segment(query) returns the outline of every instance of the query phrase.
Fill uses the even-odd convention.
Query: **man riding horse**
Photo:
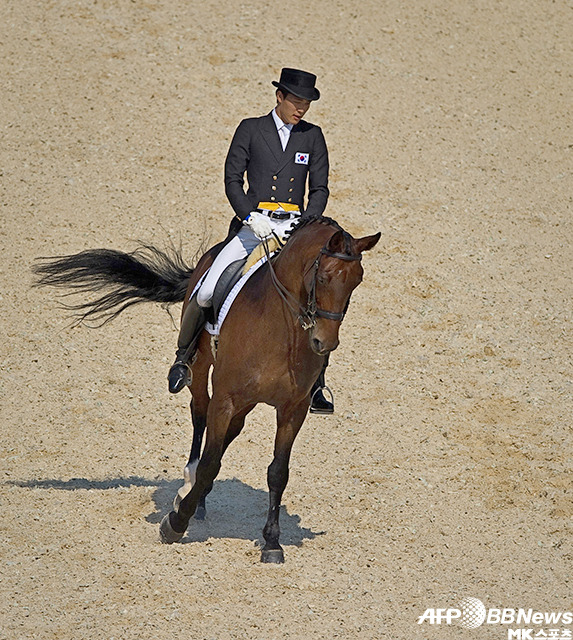
[[[323,215],[329,195],[328,184],[329,163],[325,139],[319,127],[302,120],[312,101],[320,99],[320,92],[315,87],[316,75],[296,69],[282,68],[279,82],[271,82],[276,88],[276,107],[266,116],[242,120],[235,133],[225,162],[225,192],[235,214],[230,226],[229,236],[199,288],[188,304],[182,318],[175,361],[168,374],[169,392],[177,393],[191,382],[189,364],[193,358],[198,338],[206,321],[216,284],[228,265],[249,255],[261,241],[275,234],[281,240],[301,217]],[[311,411],[317,413],[333,413],[333,404],[324,397],[326,363],[312,390]],[[308,177],[308,203],[303,206]],[[248,182],[248,191],[243,190],[245,172]]]

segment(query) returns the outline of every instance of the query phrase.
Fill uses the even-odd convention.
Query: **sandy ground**
[[[487,608],[573,610],[571,466],[572,386],[572,72],[573,8],[569,0],[500,0],[415,2],[318,0],[308,3],[75,0],[3,0],[0,24],[1,355],[0,490],[1,508],[0,639],[65,640],[396,639],[507,638],[507,625],[485,625],[478,630],[416,622],[426,609],[454,607],[465,596],[478,597]],[[260,565],[258,546],[266,513],[266,467],[271,458],[274,417],[269,407],[258,407],[226,457],[209,502],[208,521],[193,524],[181,545],[162,546],[157,526],[178,487],[190,444],[188,398],[168,396],[165,379],[177,337],[177,324],[156,304],[135,308],[102,329],[71,328],[52,291],[31,289],[30,266],[36,256],[65,254],[102,246],[131,251],[137,241],[181,244],[189,260],[202,244],[224,237],[231,213],[223,192],[222,165],[233,132],[240,118],[267,113],[273,105],[273,86],[282,66],[295,66],[317,72],[322,96],[307,117],[325,130],[332,161],[332,195],[327,212],[356,236],[382,231],[382,241],[364,260],[365,280],[354,296],[327,378],[336,396],[335,417],[309,416],[296,444],[282,517],[285,566]]]

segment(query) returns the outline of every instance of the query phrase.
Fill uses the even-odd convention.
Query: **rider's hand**
[[[272,227],[268,217],[260,212],[252,211],[243,222],[247,226],[248,226],[257,237],[262,240],[266,238],[272,234]]]

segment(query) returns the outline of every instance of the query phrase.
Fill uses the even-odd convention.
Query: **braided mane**
[[[292,230],[288,232],[288,238],[289,237],[300,229],[303,228],[312,223],[317,222],[321,224],[326,224],[330,225],[334,227],[338,230],[344,231],[342,227],[334,219],[318,214],[320,215],[314,215],[302,217],[299,220]]]
[[[311,215],[313,216],[301,217],[297,223],[286,235],[286,241],[288,242],[292,235],[309,225],[316,222],[317,223],[327,225],[334,227],[338,231],[342,231],[344,239],[345,252],[350,255],[352,252],[351,244],[352,236],[347,232],[343,228],[337,221],[329,217],[321,215]]]

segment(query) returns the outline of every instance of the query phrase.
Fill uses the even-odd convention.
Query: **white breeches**
[[[217,282],[228,265],[235,261],[243,259],[249,255],[261,241],[255,235],[248,226],[243,226],[239,232],[232,239],[222,250],[218,255],[209,270],[201,286],[197,292],[197,301],[200,306],[205,307],[211,306],[212,299]],[[269,219],[274,232],[282,240],[289,229],[296,219],[294,217],[284,220]]]

